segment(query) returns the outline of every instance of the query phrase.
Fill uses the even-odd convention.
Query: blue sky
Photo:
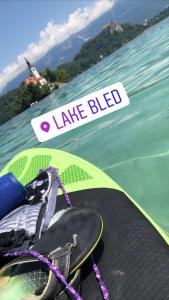
[[[26,48],[29,43],[38,41],[40,31],[44,29],[47,23],[48,22],[53,20],[56,23],[63,23],[67,21],[68,16],[78,8],[83,8],[92,4],[95,0],[83,0],[77,1],[71,0],[53,1],[33,0],[25,1],[27,0],[13,1],[8,0],[6,1],[0,0],[0,44],[1,44],[0,51],[0,71],[8,64],[14,62],[18,54],[23,52]]]

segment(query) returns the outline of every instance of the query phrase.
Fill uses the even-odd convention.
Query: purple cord
[[[60,281],[61,281],[74,297],[77,300],[83,300],[82,298],[76,291],[73,287],[74,286],[69,285],[64,277],[61,273],[59,269],[52,264],[48,259],[39,253],[35,251],[27,250],[23,251],[18,251],[11,253],[10,252],[5,254],[4,256],[8,257],[13,256],[30,255],[36,258],[40,261],[47,265],[48,267]]]
[[[110,300],[109,295],[109,293],[102,279],[101,280],[101,276],[100,271],[98,267],[95,263],[92,255],[91,258],[93,262],[93,269],[95,273],[96,277],[97,281],[98,280],[100,288],[102,292],[103,296],[105,300]]]
[[[66,200],[68,206],[71,207],[72,207],[71,201],[64,187],[60,177],[56,169],[56,177],[58,181],[60,187]]]
[[[93,265],[93,269],[95,273],[96,277],[96,278],[98,281],[101,291],[103,295],[104,300],[110,300],[109,293],[102,279],[101,280],[101,276],[100,271],[98,267],[94,261],[94,259],[92,255],[91,257]],[[71,201],[64,187],[60,177],[57,170],[56,171],[56,177],[58,181],[59,185],[62,190],[64,196],[66,200],[68,206],[72,207]]]

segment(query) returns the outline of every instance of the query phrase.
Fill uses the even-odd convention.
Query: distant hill
[[[70,75],[71,79],[96,64],[101,60],[120,48],[136,37],[149,27],[142,24],[131,24],[129,23],[120,25],[119,23],[115,22],[109,22],[104,28],[98,35],[84,44],[79,52],[71,63],[62,64],[62,65],[58,67],[58,71],[63,69]]]
[[[76,76],[96,64],[101,60],[112,53],[117,50],[130,41],[152,26],[163,20],[169,16],[169,7],[162,11],[157,15],[150,19],[145,21],[144,24],[135,24],[127,23],[121,24],[117,22],[110,22],[104,26],[102,31],[95,37],[84,43],[79,52],[74,58],[72,62],[63,64],[58,67],[58,70],[64,70],[72,78]]]
[[[168,0],[158,0],[154,1],[146,0],[138,1],[134,0],[132,1],[124,0],[120,0],[114,5],[113,9],[109,11],[96,20],[79,33],[73,35],[63,43],[54,47],[47,52],[45,56],[35,63],[35,66],[41,71],[47,67],[51,69],[54,69],[61,64],[71,61],[80,50],[83,44],[89,39],[95,37],[98,33],[102,31],[103,26],[113,20],[120,22],[121,24],[126,23],[144,23],[145,18],[149,19],[155,15],[167,5]],[[1,94],[3,94],[12,89],[18,87],[23,80],[29,75],[27,70],[20,74],[14,79],[8,83]]]

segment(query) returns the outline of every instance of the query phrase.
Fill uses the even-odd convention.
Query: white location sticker
[[[58,108],[51,111],[31,120],[31,123],[37,137],[40,142],[43,142],[83,125],[118,110],[129,105],[129,99],[122,83],[116,83],[92,93],[70,103]]]

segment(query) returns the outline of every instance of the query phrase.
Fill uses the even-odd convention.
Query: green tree
[[[55,75],[56,73],[56,81],[68,82],[71,78],[70,74],[69,73],[66,69],[60,68],[58,70],[57,68]]]
[[[41,76],[45,78],[46,80],[50,82],[54,82],[56,79],[55,71],[51,70],[48,68],[46,68],[42,73],[41,71]]]

